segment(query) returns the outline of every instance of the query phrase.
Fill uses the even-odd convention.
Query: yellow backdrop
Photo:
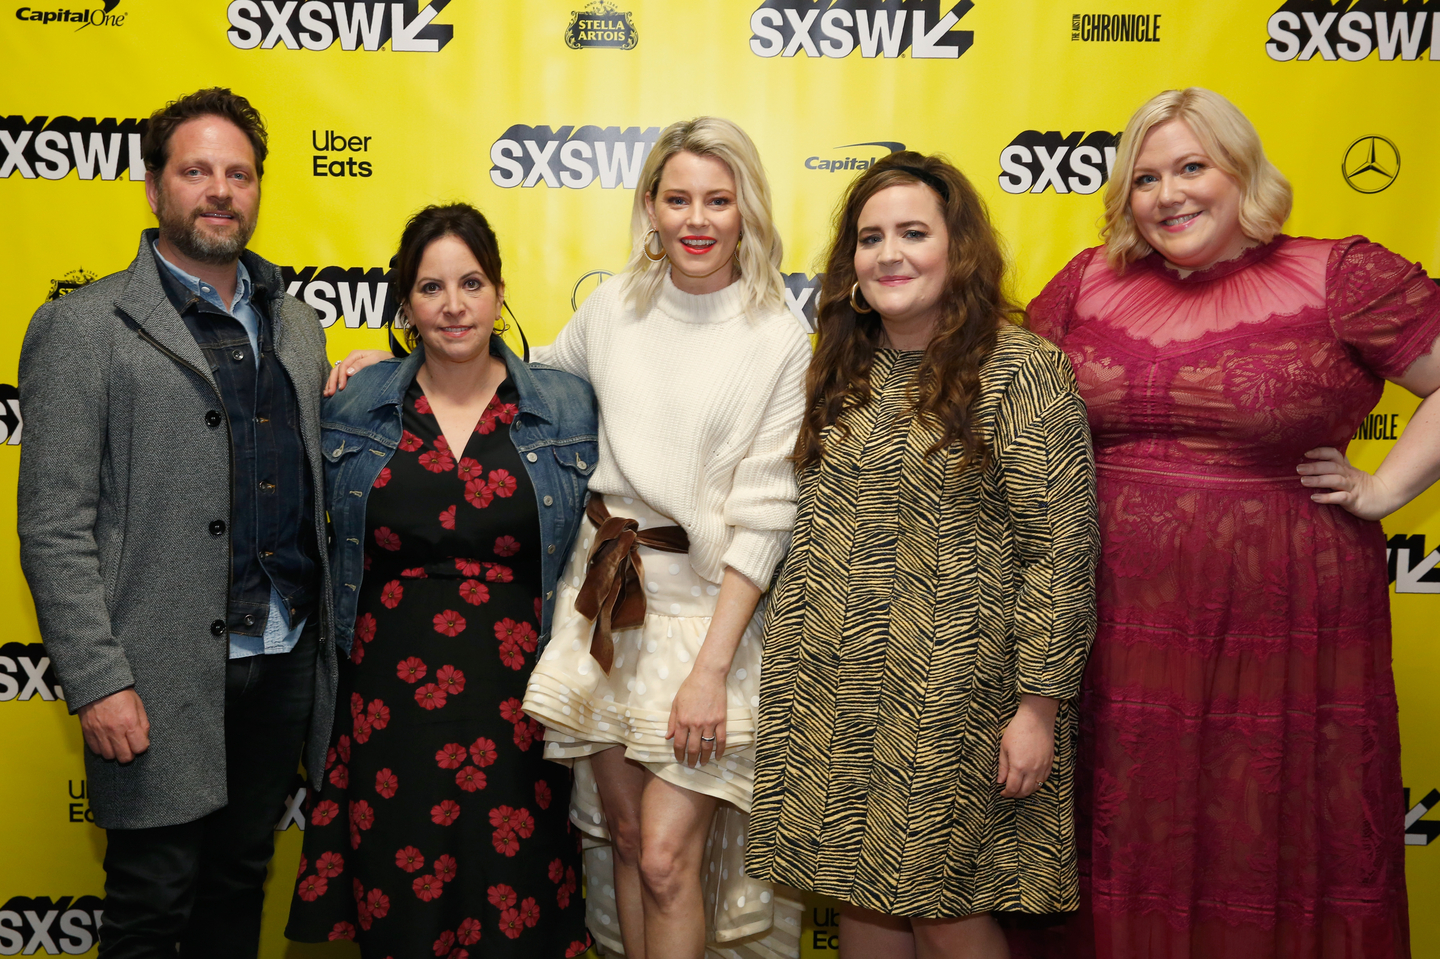
[[[44,300],[129,264],[139,230],[153,223],[141,193],[138,123],[163,102],[206,85],[227,85],[251,98],[269,121],[271,153],[255,250],[286,267],[290,289],[314,304],[328,326],[331,357],[385,341],[377,326],[386,265],[406,216],[426,203],[463,198],[487,212],[501,237],[509,296],[532,342],[548,342],[598,280],[626,262],[630,189],[659,127],[707,112],[736,119],[757,141],[771,179],[793,306],[808,311],[835,201],[855,171],[897,146],[950,155],[985,194],[1012,255],[1014,292],[1027,301],[1078,250],[1093,243],[1115,135],[1138,104],[1161,89],[1199,84],[1226,93],[1252,118],[1298,198],[1288,232],[1329,238],[1361,233],[1433,268],[1440,262],[1440,129],[1432,120],[1440,88],[1440,4],[1409,0],[1234,0],[1056,4],[1047,0],[625,0],[473,0],[308,2],[109,0],[18,0],[0,11],[0,200],[4,283],[0,285],[0,643],[0,816],[7,826],[0,880],[0,954],[92,954],[104,835],[89,823],[80,737],[46,661],[17,557],[12,508],[23,419],[13,384],[27,319]],[[1440,657],[1431,641],[1440,604],[1440,489],[1388,520],[1406,797],[1404,806],[1415,956],[1440,955],[1440,915],[1423,906],[1440,892],[1440,824],[1424,817],[1440,800]],[[294,815],[282,823],[265,923],[265,957],[353,954],[353,946],[299,947],[281,939],[301,835]],[[1372,469],[1404,428],[1416,400],[1392,387],[1351,450]],[[818,901],[807,912],[806,955],[833,955],[833,915]]]

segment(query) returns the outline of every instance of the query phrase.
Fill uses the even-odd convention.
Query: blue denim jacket
[[[517,390],[519,412],[510,426],[510,435],[535,490],[541,523],[543,596],[539,646],[542,650],[550,636],[555,589],[582,520],[588,481],[598,458],[597,404],[591,387],[579,377],[541,364],[526,364],[497,337],[492,339],[492,352],[501,357]],[[332,525],[331,565],[335,594],[335,638],[348,652],[353,635],[359,589],[363,575],[366,504],[374,482],[394,454],[402,435],[401,401],[424,360],[423,346],[418,346],[407,358],[387,360],[358,372],[341,391],[324,403],[321,425],[328,507]]]

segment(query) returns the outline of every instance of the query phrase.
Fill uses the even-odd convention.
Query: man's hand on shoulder
[[[81,707],[78,712],[85,743],[90,750],[103,758],[124,764],[132,761],[149,748],[149,723],[143,703],[133,688],[127,688]]]

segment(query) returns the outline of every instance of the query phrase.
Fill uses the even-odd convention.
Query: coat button
[[[536,462],[538,458],[536,453],[532,452],[527,454],[527,460],[532,463]]]
[[[255,625],[256,617],[252,614],[246,614],[243,618],[244,625],[248,627]]]
[[[237,362],[245,360],[245,353],[241,349],[237,349],[232,352],[232,359]]]
[[[218,620],[213,621],[210,627],[211,635],[220,636],[225,635],[226,629],[226,625],[224,620],[216,619]]]
[[[543,504],[548,507],[553,505],[553,497],[546,495],[543,499]]]
[[[548,546],[547,553],[551,554],[555,554],[556,548],[554,544]]]
[[[226,523],[221,520],[214,520],[209,525],[209,530],[212,535],[217,537],[223,535],[226,530]]]
[[[579,469],[583,470],[587,468],[587,464],[584,460],[577,457],[576,464]]]
[[[553,596],[553,590],[549,591],[547,591],[546,596],[547,600],[552,598]]]
[[[215,410],[209,410],[205,415],[204,419],[207,426],[211,428],[216,428],[221,424],[223,419],[221,413]]]

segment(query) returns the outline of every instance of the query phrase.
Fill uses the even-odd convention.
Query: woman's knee
[[[640,861],[641,879],[649,896],[662,906],[680,898],[690,885],[699,886],[699,880],[697,865],[687,861],[674,848],[662,843],[646,845],[641,854]]]
[[[607,824],[616,857],[622,864],[632,867],[640,867],[642,859],[642,833],[638,817],[622,813],[612,817],[607,813]]]

